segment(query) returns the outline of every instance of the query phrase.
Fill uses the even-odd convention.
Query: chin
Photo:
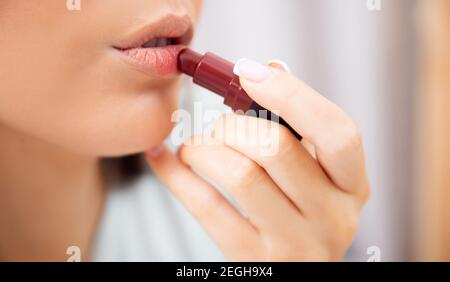
[[[160,144],[168,138],[175,124],[171,120],[172,115],[177,108],[179,87],[177,83],[172,82],[161,88],[148,90],[145,94],[137,95],[130,93],[126,96],[122,96],[123,99],[113,104],[107,103],[104,111],[100,111],[103,115],[93,114],[86,115],[86,120],[90,120],[92,126],[88,129],[90,136],[94,137],[92,141],[94,146],[93,152],[98,156],[103,157],[117,157],[144,152],[149,149]]]
[[[111,136],[105,136],[103,144],[96,142],[96,155],[103,157],[117,157],[140,153],[144,152],[151,148],[160,144],[169,136],[174,125],[170,120],[170,115],[167,119],[155,120],[145,126],[137,125],[139,126],[130,127],[126,130],[120,131]]]
[[[163,97],[167,98],[176,96],[168,93],[161,93],[159,94],[170,94],[166,96],[155,96],[141,100],[132,104],[140,106],[127,106],[127,103],[122,103],[120,107],[108,105],[107,109],[89,113],[84,115],[78,116],[76,121],[67,122],[63,130],[57,134],[57,140],[53,140],[71,150],[85,155],[97,157],[117,157],[144,152],[149,149],[162,143],[170,134],[175,124],[171,120],[172,113],[177,109],[175,99],[157,99]]]

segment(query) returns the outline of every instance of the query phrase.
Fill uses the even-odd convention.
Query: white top
[[[224,256],[202,228],[169,191],[154,175],[148,173],[129,187],[109,187],[110,192],[107,197],[101,222],[100,222],[94,246],[93,261],[225,261]]]

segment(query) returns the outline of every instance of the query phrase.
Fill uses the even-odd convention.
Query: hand
[[[279,65],[268,67],[252,62],[244,62],[239,67],[242,86],[257,103],[268,109],[275,110],[304,138],[301,143],[285,128],[269,121],[241,115],[227,114],[217,122],[210,137],[196,136],[188,143],[197,145],[182,145],[177,156],[161,146],[147,152],[147,161],[156,174],[206,230],[228,259],[235,261],[327,261],[340,259],[350,245],[358,228],[360,209],[368,198],[369,186],[365,170],[364,157],[359,131],[351,119],[339,108],[293,76],[279,69]],[[226,127],[227,122],[257,126],[261,128],[279,126],[278,140],[267,140],[260,145],[232,142],[237,138],[249,138],[247,127]],[[232,196],[244,213],[240,212],[217,190],[194,171],[204,176],[221,187]],[[279,144],[279,151],[273,155],[260,154],[263,147],[275,143]]]

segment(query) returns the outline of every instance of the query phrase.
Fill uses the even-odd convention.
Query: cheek
[[[178,89],[178,80],[161,81],[155,82],[124,69],[108,57],[104,57],[83,70],[82,75],[76,72],[72,75],[65,73],[37,71],[35,75],[26,75],[26,83],[21,82],[21,74],[13,75],[9,74],[8,85],[0,91],[0,122],[26,134],[66,148],[72,151],[95,156],[116,156],[140,152],[160,143],[167,137],[172,127],[171,116],[177,105]]]
[[[142,151],[163,141],[172,127],[170,118],[177,105],[178,82],[176,80],[166,81],[150,80],[116,62],[109,52],[108,34],[113,38],[121,21],[128,20],[120,15],[134,14],[123,12],[123,2],[108,0],[109,6],[105,1],[87,2],[84,10],[80,13],[71,13],[66,10],[65,1],[8,1],[0,0],[0,102],[0,126],[4,124],[26,134],[81,153],[98,156],[118,156]],[[84,26],[96,26],[95,32]],[[1,11],[8,11],[10,17]]]
[[[138,75],[134,72],[124,71],[122,67],[106,56],[104,61],[99,61],[97,66],[93,66],[91,71],[87,74],[79,84],[73,84],[66,92],[63,99],[59,100],[59,110],[53,114],[57,117],[63,117],[56,125],[60,130],[55,137],[61,138],[60,143],[66,144],[71,148],[92,155],[110,157],[140,152],[159,144],[167,137],[173,126],[171,120],[172,113],[176,110],[178,104],[179,78],[159,81],[150,80],[146,77]]]

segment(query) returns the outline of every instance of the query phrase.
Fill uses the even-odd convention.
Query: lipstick
[[[258,104],[252,100],[242,87],[238,76],[233,73],[234,64],[212,53],[208,52],[203,55],[185,47],[178,55],[178,67],[179,71],[193,78],[193,82],[223,97],[224,99],[224,104],[232,108],[233,111],[241,110],[245,113],[251,114],[257,117],[275,121],[288,128],[297,139],[301,141],[302,137],[284,120]]]

